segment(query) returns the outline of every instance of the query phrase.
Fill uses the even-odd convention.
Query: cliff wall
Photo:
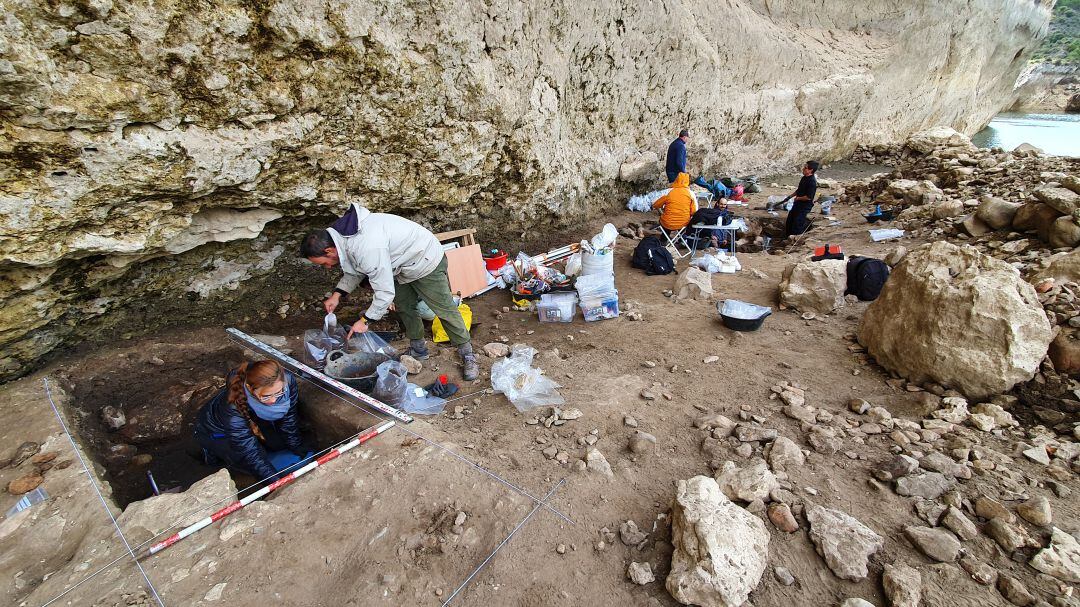
[[[1011,100],[1014,81],[1048,26],[1049,8],[1028,0],[806,2],[798,0],[698,0],[523,3],[502,1],[188,0],[4,0],[0,49],[0,377],[20,374],[46,352],[131,318],[148,329],[147,302],[176,302],[152,321],[182,320],[193,310],[235,310],[230,302],[271,275],[289,273],[296,230],[342,209],[353,196],[375,209],[402,213],[434,227],[475,225],[491,235],[518,233],[527,226],[557,226],[611,209],[630,181],[657,181],[664,147],[680,127],[691,128],[690,169],[702,173],[788,168],[808,157],[838,158],[859,143],[892,142],[926,126],[944,124],[971,133]]]

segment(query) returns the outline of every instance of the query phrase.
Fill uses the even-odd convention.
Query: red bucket
[[[489,272],[496,272],[506,265],[508,257],[507,253],[502,251],[484,256],[486,267]]]

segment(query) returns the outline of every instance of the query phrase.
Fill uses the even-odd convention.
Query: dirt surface
[[[662,585],[671,560],[670,513],[675,481],[712,473],[700,446],[707,433],[692,424],[704,412],[719,412],[735,420],[755,416],[808,450],[801,423],[780,413],[781,401],[770,399],[770,386],[788,380],[806,389],[808,404],[848,418],[847,400],[861,397],[898,417],[918,421],[917,393],[885,383],[889,376],[858,352],[851,339],[866,303],[807,320],[792,311],[776,311],[756,333],[735,333],[721,326],[714,302],[728,297],[775,307],[781,271],[818,243],[841,243],[847,253],[881,257],[897,243],[870,243],[861,208],[833,207],[837,226],[820,222],[807,243],[788,254],[740,254],[741,273],[713,276],[714,300],[676,302],[665,295],[675,275],[648,277],[628,264],[635,240],[619,239],[615,269],[622,305],[642,312],[642,321],[621,318],[593,323],[540,324],[533,312],[502,312],[511,303],[506,292],[494,291],[468,302],[475,312],[474,343],[526,343],[540,351],[535,364],[563,386],[559,392],[584,416],[550,428],[529,422],[548,408],[519,413],[503,396],[485,393],[492,358],[480,357],[485,374],[440,414],[394,429],[277,493],[144,562],[147,574],[166,604],[299,605],[442,604],[465,582],[452,605],[677,605]],[[843,510],[885,537],[885,547],[872,558],[869,577],[857,583],[833,576],[803,529],[787,535],[771,525],[768,566],[750,601],[756,605],[835,605],[852,596],[885,605],[880,583],[882,566],[902,561],[923,571],[925,604],[1005,605],[997,589],[978,584],[954,564],[934,566],[904,538],[903,527],[922,523],[909,499],[870,479],[869,465],[889,455],[893,440],[883,434],[847,440],[836,454],[825,456],[810,450],[806,463],[782,481],[800,500]],[[210,471],[182,454],[192,414],[243,353],[226,341],[221,326],[184,329],[95,351],[75,353],[46,372],[72,389],[66,406],[80,440],[116,484],[117,501],[135,500],[145,467],[105,462],[105,444],[114,441],[95,411],[105,404],[122,405],[129,416],[141,406],[169,407],[179,419],[165,436],[133,441],[162,485],[187,485]],[[125,552],[106,517],[88,508],[89,485],[53,494],[52,483],[77,481],[69,476],[44,476],[53,500],[30,511],[37,526],[78,504],[87,539],[66,541],[64,548],[21,573],[13,552],[0,561],[0,580],[13,604],[40,605]],[[35,395],[41,375],[0,387],[4,459],[24,440],[53,439],[66,457],[54,416],[37,401],[32,415],[10,401],[13,394]],[[63,598],[79,605],[154,604],[131,560],[123,560]],[[135,503],[119,520],[132,544],[141,542],[202,502],[204,517],[212,509],[193,492]],[[325,444],[373,423],[377,418],[309,386],[304,389],[305,411]],[[968,553],[1023,581],[1031,593],[1048,600],[1061,590],[983,535],[963,544]],[[1021,457],[1010,463],[1020,491],[1049,498],[1056,520],[1075,526],[1080,505],[1047,489],[1035,465]],[[303,314],[278,323],[245,326],[251,333],[284,333],[298,350],[302,329],[321,324],[310,305]],[[460,378],[456,353],[441,347],[413,382],[423,386],[442,372]],[[613,478],[575,470],[590,433],[613,469]],[[958,486],[965,498],[1003,494],[1001,478],[978,474]],[[630,519],[649,536],[635,548],[603,536]],[[658,440],[653,453],[630,453],[628,417]],[[659,581],[637,587],[625,575],[630,562],[649,562]],[[964,430],[965,437],[1010,455],[1016,442]],[[770,194],[790,194],[798,176],[762,179],[783,186],[757,194],[747,215]],[[233,490],[219,474],[195,486],[222,500]],[[0,549],[26,535],[29,523],[11,521],[0,533]],[[823,178],[858,177],[880,168],[839,165]],[[624,211],[606,219],[619,227],[647,216]],[[797,581],[785,587],[772,574],[775,566],[787,567]],[[566,235],[563,243],[595,233],[601,222]],[[568,454],[566,465],[541,453],[550,445]],[[343,322],[358,315],[359,301],[338,312]],[[742,464],[734,443],[726,446],[726,458]],[[0,482],[10,482],[20,470],[0,469]],[[639,394],[647,387],[661,396],[648,402]],[[469,576],[499,547],[497,554],[470,581]],[[1049,530],[1028,526],[1029,532],[1044,538]],[[18,498],[4,494],[0,506],[6,508]],[[1074,475],[1064,485],[1080,491]],[[537,503],[550,492],[549,509]]]

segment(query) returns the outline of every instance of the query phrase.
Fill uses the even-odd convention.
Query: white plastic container
[[[576,313],[578,298],[576,293],[566,292],[560,293],[544,294],[536,305],[539,322],[561,322],[565,323],[572,322]]]

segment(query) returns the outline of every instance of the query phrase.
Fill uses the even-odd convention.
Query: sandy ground
[[[537,365],[562,385],[560,393],[585,415],[554,428],[526,423],[543,409],[521,415],[502,395],[485,394],[491,359],[481,358],[485,373],[444,413],[392,430],[260,503],[143,562],[165,604],[301,605],[442,604],[499,547],[498,551],[451,601],[461,605],[676,605],[663,586],[671,555],[669,515],[675,481],[711,472],[700,448],[705,432],[692,424],[703,412],[761,416],[769,426],[808,449],[798,422],[780,414],[780,401],[770,399],[770,386],[786,379],[807,389],[807,404],[850,417],[845,404],[855,396],[886,407],[896,416],[918,421],[916,395],[885,384],[886,373],[848,348],[866,303],[852,304],[831,315],[807,320],[790,311],[777,311],[757,333],[735,333],[721,326],[712,301],[674,302],[664,295],[676,276],[646,276],[628,265],[634,242],[619,239],[615,277],[624,304],[637,303],[644,320],[615,319],[593,323],[541,324],[531,312],[497,313],[510,303],[506,293],[494,291],[471,301],[476,346],[502,339],[538,348]],[[887,455],[892,440],[881,434],[859,443],[849,439],[833,457],[810,452],[807,464],[784,482],[800,499],[846,511],[885,537],[885,548],[872,558],[870,576],[862,582],[843,581],[831,573],[802,529],[787,535],[770,525],[769,566],[751,600],[754,605],[834,605],[851,596],[885,605],[879,578],[884,563],[904,562],[923,570],[925,605],[1006,605],[998,591],[976,583],[956,565],[934,565],[903,538],[903,526],[921,523],[909,500],[870,480],[869,465]],[[148,404],[174,407],[187,425],[199,390],[212,390],[213,379],[243,355],[215,326],[135,341],[62,360],[40,374],[0,387],[0,446],[11,451],[24,440],[45,441],[65,459],[73,457],[41,390],[43,376],[69,388],[60,400],[94,454],[108,441],[92,411],[114,394],[123,395],[126,407]],[[0,584],[12,604],[40,605],[125,552],[77,463],[44,476],[53,500],[0,525]],[[782,270],[817,243],[840,242],[848,253],[882,257],[895,243],[870,243],[860,209],[833,207],[840,226],[820,226],[805,247],[790,254],[740,254],[741,273],[714,276],[715,301],[730,297],[773,307]],[[226,497],[232,489],[220,473],[206,482],[205,496],[177,495],[136,503],[118,521],[134,545],[201,504]],[[129,559],[123,559],[56,603],[76,605],[152,604],[144,581]],[[374,422],[374,417],[308,386],[304,404],[324,444]],[[1054,587],[983,535],[963,545],[970,553],[1020,578],[1043,599],[1055,595]],[[190,482],[208,472],[177,454],[178,444],[143,446],[162,485]],[[1057,520],[1075,523],[1080,506],[1042,487],[1038,471],[1021,458],[1012,467],[1030,479],[1023,490],[1049,498]],[[613,478],[573,470],[590,432],[615,473]],[[639,548],[608,541],[599,549],[603,528],[615,531],[629,519],[650,535]],[[658,439],[654,454],[637,455],[628,451],[627,415]],[[414,382],[422,385],[443,372],[459,378],[455,353],[442,349]],[[977,475],[959,486],[965,497],[1000,494],[997,480]],[[634,561],[650,563],[659,581],[639,587],[626,580],[626,567]],[[144,471],[136,468],[117,480],[131,498]],[[798,581],[785,587],[771,574],[773,566],[787,567]],[[646,216],[623,211],[606,219],[619,227]],[[569,464],[546,458],[540,451],[553,445],[569,454]],[[644,401],[639,391],[657,385],[672,398]],[[3,485],[26,471],[24,466],[0,470]],[[791,192],[794,176],[759,196]],[[311,312],[287,326],[316,326],[320,320]],[[991,437],[985,445],[1009,454],[1013,445]],[[865,167],[836,168],[844,177],[865,173]],[[246,327],[253,332],[277,333],[279,326]],[[602,221],[566,238],[590,236]],[[354,305],[338,315],[345,321],[358,311]],[[6,509],[17,498],[3,494],[0,507]],[[288,334],[296,348],[300,330]]]

